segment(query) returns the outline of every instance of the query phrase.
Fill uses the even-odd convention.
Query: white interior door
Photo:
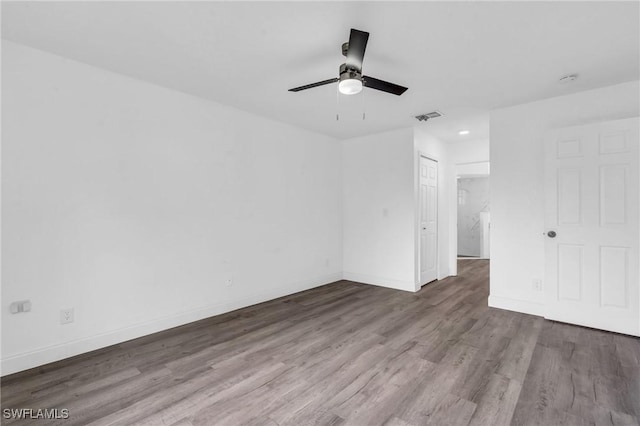
[[[639,160],[638,117],[591,125],[559,129],[549,134],[545,146],[546,244],[545,297],[546,315],[549,319],[634,335],[640,335],[639,294],[639,227],[638,202],[640,187],[638,170]]]
[[[438,256],[437,252],[438,226],[437,209],[438,167],[438,163],[431,159],[421,156],[420,159],[419,193],[420,241],[420,284],[423,285],[437,279],[437,262]]]

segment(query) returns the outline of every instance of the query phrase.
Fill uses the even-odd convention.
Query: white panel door
[[[438,173],[438,163],[431,159],[421,156],[419,169],[420,173],[419,180],[419,187],[420,247],[420,284],[423,285],[437,279],[437,265],[438,255],[437,251],[438,231],[437,205]]]
[[[596,328],[640,336],[639,245],[640,236],[639,223],[639,119],[634,118],[590,125],[559,129],[550,133],[545,142],[545,220],[546,224],[545,239],[546,266],[545,273],[545,294],[546,318]]]

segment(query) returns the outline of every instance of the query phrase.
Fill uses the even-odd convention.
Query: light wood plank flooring
[[[3,408],[67,408],[71,418],[56,423],[68,425],[163,425],[416,425],[584,425],[638,425],[640,416],[640,339],[548,321],[538,317],[488,308],[488,260],[460,260],[459,276],[428,285],[415,294],[343,281],[222,315],[3,378],[1,386]],[[3,424],[29,424],[3,419]],[[33,424],[56,424],[38,419]]]

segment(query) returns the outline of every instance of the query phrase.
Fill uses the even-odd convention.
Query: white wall
[[[340,141],[16,44],[2,42],[3,127],[2,178],[3,261],[2,280],[2,374],[9,373],[255,303],[340,279],[342,268],[342,174]],[[11,300],[31,299],[33,307],[30,313],[10,315],[7,308]],[[59,325],[59,309],[75,307],[75,323]],[[391,201],[387,205],[393,219],[402,209]]]
[[[458,165],[482,162],[488,162],[490,158],[490,143],[489,139],[477,139],[473,140],[450,143],[448,146],[450,159],[452,163]]]
[[[544,255],[543,138],[548,129],[638,116],[640,110],[639,101],[640,83],[636,81],[497,110],[491,112],[491,273],[489,305],[543,316],[543,292],[533,291],[532,280],[544,278]]]
[[[431,135],[425,125],[413,128],[356,138],[343,141],[343,234],[343,256],[344,278],[356,281],[409,291],[419,291],[419,225],[418,221],[419,183],[418,178],[419,156],[424,155],[438,162],[438,280],[456,273],[456,207],[457,199],[454,162],[488,161],[488,141],[474,141],[448,144]]]
[[[414,165],[413,132],[410,128],[368,136],[343,141],[343,230],[343,266],[345,279],[409,291],[415,291],[414,190]]]
[[[406,129],[347,140],[343,141],[343,186],[344,278],[356,281],[409,291],[419,291],[419,229],[418,216],[419,190],[418,171],[420,154],[438,161],[438,279],[444,278],[456,272],[455,215],[457,198],[453,158],[463,162],[488,160],[488,142],[483,141],[457,149],[431,135],[426,127],[419,126],[412,129]]]
[[[484,162],[474,163],[469,163],[460,165],[456,165],[456,176],[459,177],[463,176],[466,177],[488,177],[490,173],[490,165],[488,161]]]

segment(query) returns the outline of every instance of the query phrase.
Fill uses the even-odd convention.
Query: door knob
[[[547,232],[547,236],[551,238],[555,238],[557,234],[555,231],[552,230]]]

